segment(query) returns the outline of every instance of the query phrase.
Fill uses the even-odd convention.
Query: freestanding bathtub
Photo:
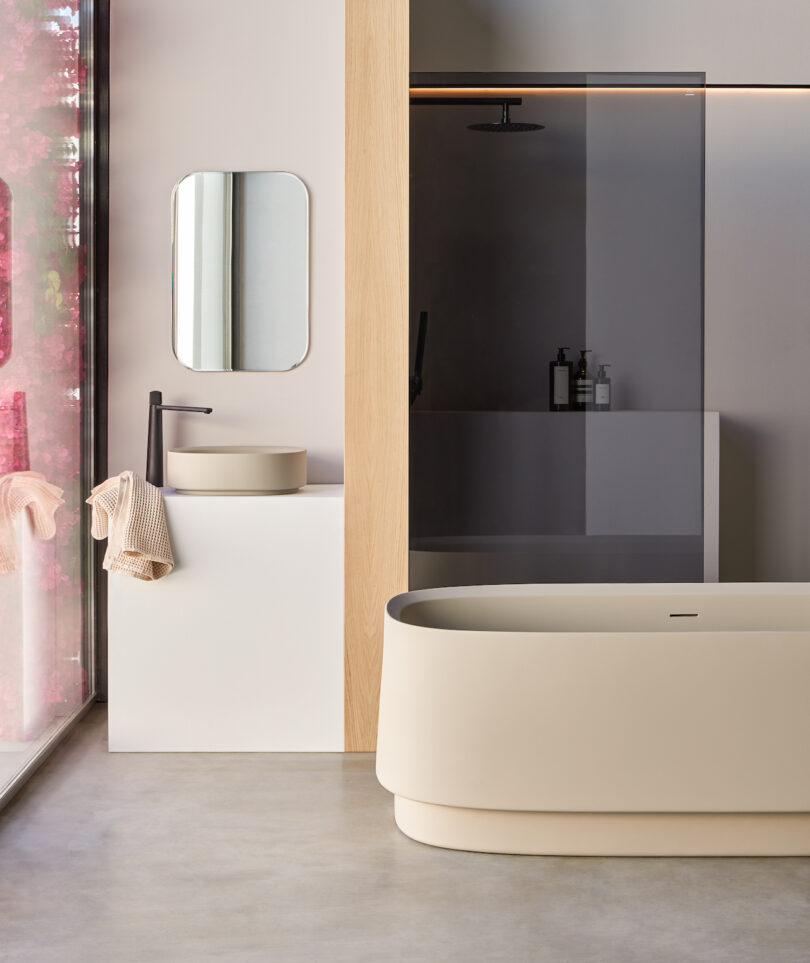
[[[542,585],[475,586],[414,591],[394,597],[387,605],[377,755],[377,778],[395,797],[395,819],[402,832],[422,842],[457,849],[524,854],[619,855],[810,855],[810,584],[726,584]]]

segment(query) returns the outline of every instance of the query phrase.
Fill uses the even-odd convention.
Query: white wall
[[[810,177],[810,94],[710,93],[707,98],[706,171],[705,408],[720,411],[721,421],[721,579],[810,580]],[[677,4],[639,0],[442,0],[412,0],[411,68],[416,71],[705,71],[709,83],[810,83],[807,37],[810,33],[810,5],[796,0],[681,0]]]
[[[166,414],[164,424],[166,446],[197,444],[296,444],[308,448],[310,482],[341,482],[343,459],[344,32],[343,3],[332,0],[235,0],[227,5],[208,0],[112,0],[111,25],[110,245],[110,471],[145,470],[148,390],[162,389],[167,403],[211,405],[213,415]],[[310,352],[298,370],[276,373],[196,373],[183,368],[171,352],[170,196],[175,181],[192,170],[252,170],[293,171],[308,185],[311,203]]]

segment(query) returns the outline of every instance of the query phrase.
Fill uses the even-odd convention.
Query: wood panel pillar
[[[345,747],[348,752],[375,750],[381,667],[383,612],[388,597],[407,589],[408,557],[408,166],[409,0],[346,0],[346,254],[345,525]]]

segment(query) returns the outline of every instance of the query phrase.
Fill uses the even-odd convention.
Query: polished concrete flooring
[[[66,743],[0,815],[0,959],[5,963],[100,961],[104,963],[201,963],[208,960],[326,963],[342,961],[515,961],[567,963],[808,963],[810,959],[810,859],[635,859],[518,857],[460,853],[425,847],[402,836],[393,825],[391,797],[375,782],[372,756],[325,754],[107,754],[105,713],[98,707],[78,726]]]
[[[59,728],[62,720],[47,727],[36,740],[14,743],[0,740],[0,790],[4,789],[51,738]]]

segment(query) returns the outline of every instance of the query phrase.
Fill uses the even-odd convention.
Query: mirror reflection
[[[176,358],[187,367],[199,371],[280,371],[293,369],[303,361],[308,349],[308,268],[309,220],[307,187],[296,175],[285,172],[205,172],[187,174],[175,187],[173,197],[173,345]]]

